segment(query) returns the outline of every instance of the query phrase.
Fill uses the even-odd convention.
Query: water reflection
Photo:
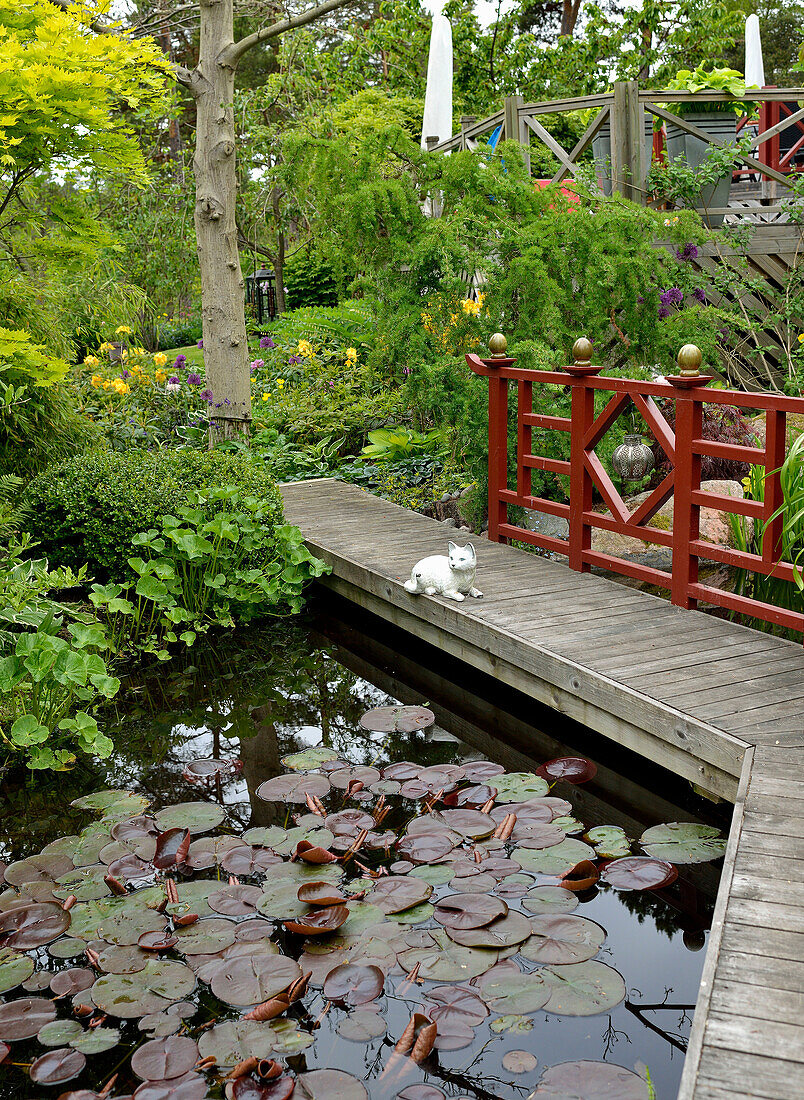
[[[366,618],[344,625],[343,607],[324,602],[308,623],[254,631],[233,646],[200,648],[182,667],[164,665],[131,679],[106,725],[117,746],[112,760],[33,785],[6,786],[0,823],[3,859],[9,861],[36,852],[55,836],[77,832],[87,824],[87,815],[68,806],[76,795],[104,786],[125,787],[146,793],[155,808],[182,801],[211,800],[224,804],[236,830],[284,823],[288,807],[256,798],[256,787],[281,771],[281,757],[321,741],[354,763],[378,765],[408,758],[424,766],[484,755],[512,771],[528,771],[548,757],[582,754],[597,762],[597,778],[585,787],[557,787],[555,792],[572,800],[575,815],[587,824],[618,824],[631,838],[661,821],[696,820],[723,825],[729,812],[692,797],[686,786],[477,673],[466,674],[454,661],[418,642],[412,654],[403,636]],[[621,970],[627,982],[627,1000],[610,1013],[590,1018],[537,1014],[522,1022],[513,1045],[531,1051],[543,1066],[574,1058],[608,1059],[627,1067],[646,1063],[659,1100],[671,1100],[678,1085],[718,879],[714,864],[684,868],[676,883],[662,890],[619,894],[606,888],[587,894],[577,912],[603,925],[608,935],[598,958]],[[479,1047],[439,1054],[431,1080],[449,1095],[508,1100],[529,1094],[534,1077],[525,1086],[500,1077],[500,1053],[512,1046],[510,1033],[493,1034],[485,1024]],[[429,703],[438,721],[429,731],[385,737],[361,730],[358,719],[366,710],[392,701]],[[340,1038],[333,1027],[322,1029],[314,1046],[298,1057],[309,1067],[353,1067],[363,1050]],[[243,767],[206,785],[191,782],[183,772],[188,762],[205,757],[240,760]],[[411,1011],[410,1002],[389,998],[389,1033],[398,1035]],[[380,1039],[366,1051],[379,1072],[388,1052]],[[371,1097],[385,1095],[377,1086]]]

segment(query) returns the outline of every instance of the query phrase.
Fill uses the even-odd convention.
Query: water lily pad
[[[450,929],[477,929],[491,924],[508,913],[508,906],[502,899],[482,894],[470,893],[465,894],[461,893],[447,896],[439,900],[435,906],[435,919],[444,926]]]
[[[231,1068],[252,1055],[260,1059],[269,1057],[274,1050],[273,1033],[265,1024],[254,1021],[230,1020],[216,1025],[209,1030],[202,1033],[198,1042],[199,1054],[201,1058],[213,1057],[220,1068]]]
[[[512,1050],[507,1052],[503,1055],[502,1062],[503,1067],[509,1072],[517,1074],[528,1073],[532,1073],[538,1065],[538,1060],[532,1053],[522,1050]]]
[[[453,843],[444,833],[437,831],[419,833],[402,837],[397,844],[397,851],[406,858],[415,863],[428,863],[441,858],[453,850]]]
[[[154,853],[152,860],[155,867],[159,869],[167,869],[184,863],[190,846],[190,832],[189,828],[173,827],[159,833],[154,842]]]
[[[592,958],[598,951],[605,940],[606,932],[600,925],[584,917],[558,914],[532,917],[530,921],[531,937],[520,947],[520,954],[527,959],[542,964],[568,964],[582,962]]]
[[[566,832],[558,824],[543,822],[530,822],[520,826],[516,825],[511,835],[511,843],[530,849],[541,849],[556,846],[566,839]]]
[[[287,930],[298,935],[311,936],[323,935],[333,932],[345,924],[349,916],[349,909],[343,905],[334,905],[318,908],[309,908],[307,912],[300,916],[284,922]]]
[[[213,994],[227,1004],[240,1007],[256,1005],[275,996],[286,989],[302,975],[296,960],[280,955],[249,955],[229,959],[215,974],[210,983]]]
[[[586,1061],[564,1062],[547,1068],[543,1072],[533,1096],[550,1098],[554,1097],[558,1100],[649,1100],[649,1091],[646,1081],[631,1071],[608,1062]]]
[[[133,1095],[133,1100],[205,1100],[208,1095],[206,1079],[198,1073],[190,1072],[181,1077],[166,1081],[146,1081],[137,1088]]]
[[[474,783],[482,783],[499,775],[503,774],[505,770],[503,766],[488,760],[475,760],[462,763],[466,779]]]
[[[625,891],[662,888],[676,880],[678,874],[677,869],[668,861],[650,857],[628,856],[608,863],[601,873],[601,879],[617,890]]]
[[[219,891],[210,895],[208,899],[209,906],[214,912],[229,916],[245,916],[254,914],[263,891],[257,886],[241,884],[225,886]]]
[[[68,1045],[86,1055],[92,1055],[105,1052],[117,1046],[120,1041],[120,1032],[116,1029],[105,1027],[96,1027],[71,1040]]]
[[[281,761],[283,767],[302,772],[313,771],[320,768],[322,764],[339,759],[339,754],[333,749],[323,746],[308,747],[302,751],[285,756]]]
[[[243,840],[252,845],[269,848],[278,854],[284,856],[290,855],[301,841],[306,841],[313,845],[328,848],[335,837],[330,830],[323,827],[307,828],[299,827],[286,830],[278,826],[271,826],[266,828],[254,828],[247,831],[243,834]],[[320,818],[315,819],[320,822]]]
[[[385,975],[378,966],[348,963],[336,967],[328,974],[323,987],[324,996],[329,999],[352,1007],[365,1004],[378,998],[384,989]]]
[[[411,933],[416,938],[413,945],[399,952],[398,961],[405,971],[409,971],[420,963],[419,976],[426,980],[454,983],[480,975],[493,966],[499,957],[496,951],[470,948],[453,942],[443,929],[434,929]]]
[[[494,785],[497,789],[497,801],[502,803],[525,802],[530,799],[547,795],[549,786],[545,779],[535,773],[515,772],[513,773],[506,773],[495,776]]]
[[[570,783],[577,784],[585,783],[594,778],[597,772],[597,766],[590,760],[578,757],[559,757],[551,760],[537,768],[537,773],[550,782],[554,782],[562,779]]]
[[[593,848],[579,840],[568,838],[559,844],[545,849],[534,849],[518,848],[511,854],[524,870],[539,874],[552,875],[559,875],[568,871],[584,859],[595,860],[595,853]]]
[[[172,960],[149,959],[142,971],[131,974],[106,974],[98,978],[91,990],[91,998],[97,1006],[110,1015],[126,1019],[164,1010],[169,1003],[183,998],[193,992],[197,979],[190,968],[183,964]]]
[[[585,840],[594,846],[598,856],[612,859],[627,856],[630,851],[631,842],[622,828],[615,826],[599,826],[589,830],[584,836]]]
[[[4,993],[16,987],[29,978],[34,970],[34,960],[28,956],[9,948],[1,948],[0,953],[0,993]]]
[[[110,871],[103,865],[77,868],[60,877],[57,885],[53,889],[54,896],[63,900],[72,895],[79,901],[97,900],[101,898],[110,896],[111,890],[104,878]]]
[[[101,811],[105,816],[120,816],[125,815],[132,816],[139,813],[148,807],[150,801],[144,796],[130,791],[122,790],[107,789],[74,799],[70,804],[80,809]]]
[[[490,836],[496,828],[496,823],[493,818],[477,809],[466,808],[444,809],[438,816],[438,820],[444,823],[451,829],[468,838],[477,839]]]
[[[430,991],[426,996],[436,1004],[428,1013],[429,1017],[438,1022],[444,1019],[454,1018],[471,1027],[477,1027],[488,1015],[488,1008],[477,992],[465,986],[446,986]]]
[[[198,1057],[198,1046],[193,1039],[186,1037],[172,1037],[164,1039],[153,1040],[144,1044],[136,1049],[131,1058],[131,1069],[140,1079],[153,1081],[170,1080],[182,1076],[192,1070]]]
[[[427,901],[411,908],[401,913],[394,914],[394,919],[397,923],[409,925],[413,925],[418,924],[430,919],[434,912],[434,906]]]
[[[626,991],[622,976],[613,968],[603,963],[594,960],[575,964],[552,967],[545,966],[538,972],[551,992],[544,1011],[563,1015],[586,1016],[610,1011],[624,1000]]]
[[[43,1026],[56,1018],[56,1007],[52,1002],[43,998],[23,998],[0,1005],[0,1039],[7,1042],[28,1039],[36,1035]]]
[[[650,828],[643,833],[639,842],[643,849],[651,856],[678,864],[689,864],[714,860],[722,857],[725,853],[727,842],[716,828],[701,824],[686,822],[670,822]]]
[[[373,732],[392,733],[409,733],[424,729],[432,725],[435,721],[435,714],[426,707],[418,706],[388,706],[370,710],[362,715],[359,721],[363,728]],[[400,776],[391,776],[396,779]]]
[[[444,884],[450,881],[453,876],[453,868],[448,865],[426,864],[425,865],[417,866],[409,872],[409,877],[420,879],[434,886]]]
[[[267,802],[276,801],[299,803],[305,803],[308,795],[320,798],[325,797],[331,788],[329,780],[325,775],[314,773],[307,774],[291,773],[277,776],[262,783],[257,789],[256,793],[259,798]]]
[[[386,1022],[379,1012],[362,1009],[358,1009],[350,1013],[341,1020],[336,1028],[338,1035],[345,1039],[356,1042],[370,1042],[385,1035],[387,1030]]]
[[[77,993],[89,988],[95,981],[95,972],[85,967],[71,967],[52,976],[50,983],[50,987],[53,993],[58,997],[72,996]]]
[[[359,1080],[344,1071],[324,1069],[301,1074],[296,1080],[296,1092],[294,1098],[298,1093],[298,1100],[368,1100],[368,1093]]]
[[[73,958],[83,953],[86,945],[84,941],[74,937],[63,937],[49,945],[47,950],[49,955],[54,958],[63,959]]]
[[[482,997],[494,1012],[503,1015],[514,1012],[520,1014],[535,1012],[544,1007],[550,997],[550,990],[545,984],[542,978],[542,970],[531,973],[524,973],[515,968],[497,968],[477,978],[473,984],[478,988]]]
[[[84,1030],[80,1022],[73,1019],[57,1019],[44,1024],[37,1033],[37,1038],[40,1044],[47,1047],[62,1047],[70,1044],[70,1042],[83,1034]]]
[[[30,1067],[29,1073],[31,1080],[35,1083],[47,1086],[58,1085],[75,1078],[82,1072],[86,1064],[86,1059],[83,1054],[70,1048],[62,1048],[49,1051],[35,1060]]]
[[[155,815],[155,820],[160,832],[176,828],[187,829],[194,835],[206,832],[220,825],[226,816],[224,808],[217,803],[196,801],[175,804],[160,811]]]
[[[496,1034],[506,1033],[523,1034],[533,1030],[533,1021],[528,1016],[520,1014],[506,1014],[495,1019],[490,1025],[490,1030]]]
[[[267,1026],[271,1033],[275,1052],[280,1054],[291,1055],[298,1053],[313,1044],[314,1036],[298,1028],[294,1020],[282,1018],[271,1021]]]
[[[232,848],[221,858],[221,867],[229,873],[239,876],[247,876],[263,874],[271,867],[281,862],[281,856],[265,848],[260,848],[249,845],[241,845]]]
[[[381,774],[378,769],[368,766],[360,765],[356,766],[346,766],[335,771],[328,771],[327,776],[334,789],[346,790],[352,783],[361,783],[366,787],[370,787],[373,783],[380,782]]]
[[[60,937],[70,925],[70,914],[54,903],[33,903],[15,908],[0,914],[0,945],[26,950],[47,944]]]
[[[373,904],[387,914],[400,913],[426,901],[432,892],[432,885],[418,878],[395,876],[390,875],[378,880],[372,892],[371,899]]]
[[[421,769],[419,765],[409,761],[398,761],[383,768],[382,773],[384,778],[394,781],[405,782],[416,778]]]
[[[144,969],[150,956],[148,952],[143,950],[137,945],[111,945],[103,941],[91,941],[87,944],[80,940],[82,952],[87,946],[98,953],[98,965],[101,971],[108,973],[134,973]]]

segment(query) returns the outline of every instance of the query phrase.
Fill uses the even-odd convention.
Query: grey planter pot
[[[609,122],[603,124],[593,140],[592,145],[593,156],[595,163],[598,187],[604,195],[608,196],[612,195],[611,162],[611,128]],[[643,179],[639,182],[642,187],[651,165],[653,138],[653,117],[646,113],[644,120],[644,131],[645,145],[643,157]]]
[[[699,167],[714,147],[706,142],[687,133],[675,124],[667,123],[667,148],[669,160],[683,159],[692,168]],[[725,142],[734,142],[736,138],[736,117],[733,111],[712,111],[686,114],[685,119],[719,140]],[[702,188],[695,206],[707,208],[727,207],[731,186],[731,172],[727,172],[718,182]],[[704,223],[711,227],[717,227],[723,224],[724,214],[703,214]]]

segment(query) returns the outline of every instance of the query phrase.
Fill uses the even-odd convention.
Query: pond
[[[283,1097],[522,1100],[528,1097],[673,1100],[678,1089],[719,877],[720,836],[732,811],[695,796],[687,784],[337,599],[321,596],[303,619],[242,632],[235,640],[197,649],[184,661],[133,673],[104,727],[117,746],[109,761],[28,784],[5,784],[0,831],[10,881],[28,895],[24,907],[12,886],[0,898],[0,1037],[11,1048],[0,1070],[0,1097],[31,1097],[29,1070],[47,1095],[89,1100],[114,1078],[108,1097],[279,1100]],[[693,836],[654,833],[638,846],[644,830],[672,822],[694,823]],[[260,1068],[225,1081],[235,1062],[250,1054],[265,1059]],[[259,1002],[270,1002],[261,1022],[241,1022]],[[393,1050],[413,1018],[407,1054]],[[361,720],[366,713],[398,704],[410,708]],[[68,915],[56,907],[71,893],[77,898]],[[75,801],[105,789],[122,793]],[[43,860],[18,864],[48,847]],[[568,762],[537,772],[548,760]]]

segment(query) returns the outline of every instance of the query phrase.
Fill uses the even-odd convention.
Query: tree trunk
[[[279,189],[275,187],[272,193],[272,208],[276,224],[277,238],[277,249],[274,261],[276,308],[277,314],[282,314],[287,310],[284,279],[285,259],[285,236],[282,228],[280,196]]]
[[[235,65],[221,63],[222,52],[233,44],[233,0],[201,0],[200,56],[191,84],[197,107],[196,149],[193,162],[196,186],[195,223],[201,279],[203,344],[207,381],[214,399],[210,432],[210,443],[248,431],[251,418],[250,397],[250,378],[244,304],[244,283],[240,264],[235,216],[237,191],[233,105]]]

